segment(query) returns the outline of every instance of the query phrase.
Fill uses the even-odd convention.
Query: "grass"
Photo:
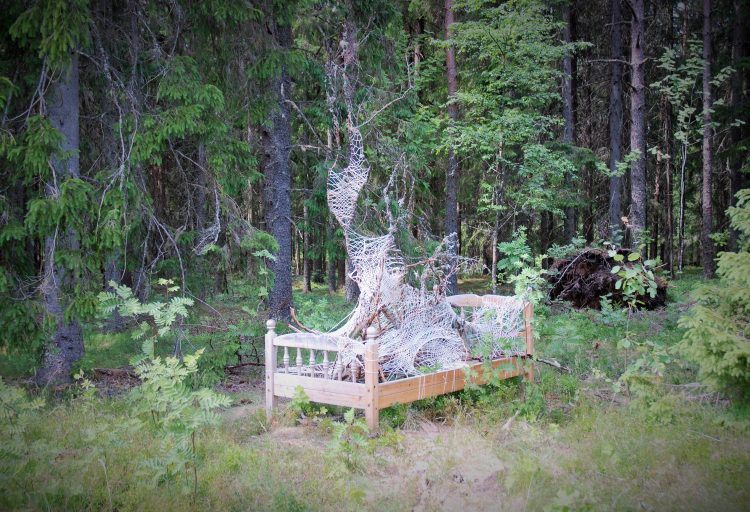
[[[160,456],[163,441],[155,432],[132,427],[136,419],[127,398],[100,398],[75,388],[63,397],[47,397],[47,405],[35,412],[27,431],[13,434],[25,447],[19,455],[0,448],[0,509],[104,510],[353,510],[439,510],[447,508],[529,510],[743,510],[750,499],[750,440],[747,420],[738,419],[735,408],[718,398],[682,385],[695,381],[695,371],[674,353],[662,376],[646,388],[613,390],[646,339],[669,349],[682,337],[675,321],[687,306],[687,292],[699,279],[690,272],[670,288],[670,303],[665,310],[631,315],[571,311],[559,305],[538,308],[536,328],[539,357],[556,359],[573,371],[569,375],[539,364],[535,385],[525,384],[515,379],[382,411],[380,438],[359,438],[356,425],[342,424],[341,409],[322,415],[311,413],[302,421],[291,411],[281,411],[269,421],[262,412],[262,376],[258,370],[246,377],[258,384],[233,395],[236,405],[223,413],[222,425],[203,431],[197,440],[199,486],[194,497],[188,475],[153,480],[144,461]],[[252,288],[234,282],[233,293],[210,301],[227,323],[237,327],[220,333],[195,330],[185,348],[204,346],[216,356],[240,331],[251,337],[263,336],[263,318],[254,315]],[[347,313],[348,307],[340,295],[330,295],[319,285],[307,296],[294,286],[299,318],[312,328],[330,328]],[[137,348],[126,334],[104,335],[87,333],[88,367],[125,365]],[[189,323],[204,325],[221,324],[207,307]],[[482,292],[479,278],[463,288]]]

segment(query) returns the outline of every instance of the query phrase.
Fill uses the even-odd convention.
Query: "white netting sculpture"
[[[480,307],[474,309],[469,318],[462,318],[456,314],[444,295],[445,285],[450,275],[458,270],[447,249],[456,242],[455,237],[447,237],[426,264],[418,288],[406,282],[408,267],[395,242],[396,225],[392,221],[387,234],[379,236],[365,236],[354,229],[358,197],[368,178],[369,167],[365,157],[362,137],[358,128],[349,123],[350,152],[348,166],[342,170],[330,169],[327,196],[329,208],[343,228],[347,252],[353,268],[351,277],[361,289],[358,304],[343,325],[328,334],[338,345],[340,362],[346,367],[362,366],[350,347],[362,342],[364,331],[371,325],[378,329],[380,366],[387,378],[417,375],[426,371],[456,367],[464,363],[478,347],[484,356],[519,353],[523,350],[516,335],[523,329],[523,301],[512,297],[485,297]],[[428,287],[427,282],[430,277],[436,285]]]

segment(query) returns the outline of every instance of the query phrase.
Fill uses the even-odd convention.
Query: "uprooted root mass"
[[[550,267],[551,272],[548,279],[552,286],[550,293],[550,298],[563,300],[571,302],[575,308],[584,308],[601,309],[600,299],[609,294],[614,304],[624,304],[623,291],[616,289],[615,285],[619,277],[611,272],[612,268],[618,264],[628,266],[628,263],[617,263],[609,256],[607,250],[588,248],[576,254],[562,259],[555,260]],[[667,282],[657,276],[657,293],[653,298],[646,294],[637,297],[639,307],[651,310],[664,305],[666,301],[666,294]],[[630,251],[626,249],[621,249],[617,251],[624,256],[626,261]]]

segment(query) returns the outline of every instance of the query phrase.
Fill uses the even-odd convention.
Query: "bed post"
[[[275,330],[276,324],[275,320],[270,319],[265,323],[268,330],[265,336],[265,362],[266,384],[266,414],[269,419],[276,404],[274,393],[274,374],[276,369],[277,349],[274,345],[273,341],[276,336]]]
[[[377,333],[376,329],[371,325],[366,332],[366,340],[364,360],[365,382],[367,397],[365,412],[366,419],[369,430],[373,432],[377,430],[379,423],[378,386],[379,375],[378,358],[379,343],[375,340]]]
[[[525,331],[526,351],[526,356],[525,363],[527,368],[525,374],[526,381],[530,382],[534,382],[534,370],[533,366],[534,344],[532,327],[533,313],[533,304],[528,301],[523,311]]]

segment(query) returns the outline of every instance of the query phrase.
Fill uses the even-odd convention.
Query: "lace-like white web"
[[[347,252],[352,264],[351,278],[359,284],[360,294],[357,306],[343,325],[328,334],[340,348],[339,356],[343,365],[361,365],[350,347],[362,342],[363,334],[371,324],[379,330],[380,367],[388,378],[397,378],[462,365],[474,352],[489,357],[523,351],[517,335],[523,327],[522,313],[524,302],[512,297],[485,297],[479,307],[474,308],[467,319],[456,314],[443,293],[448,277],[458,269],[447,250],[456,240],[448,237],[432,257],[431,277],[438,282],[434,289],[427,289],[426,278],[420,279],[422,286],[418,288],[406,282],[407,266],[395,243],[393,225],[387,234],[380,236],[364,236],[353,229],[359,195],[368,179],[369,169],[364,153],[362,136],[357,128],[350,125],[350,161],[344,170],[330,169],[327,196],[329,208],[343,228]]]

